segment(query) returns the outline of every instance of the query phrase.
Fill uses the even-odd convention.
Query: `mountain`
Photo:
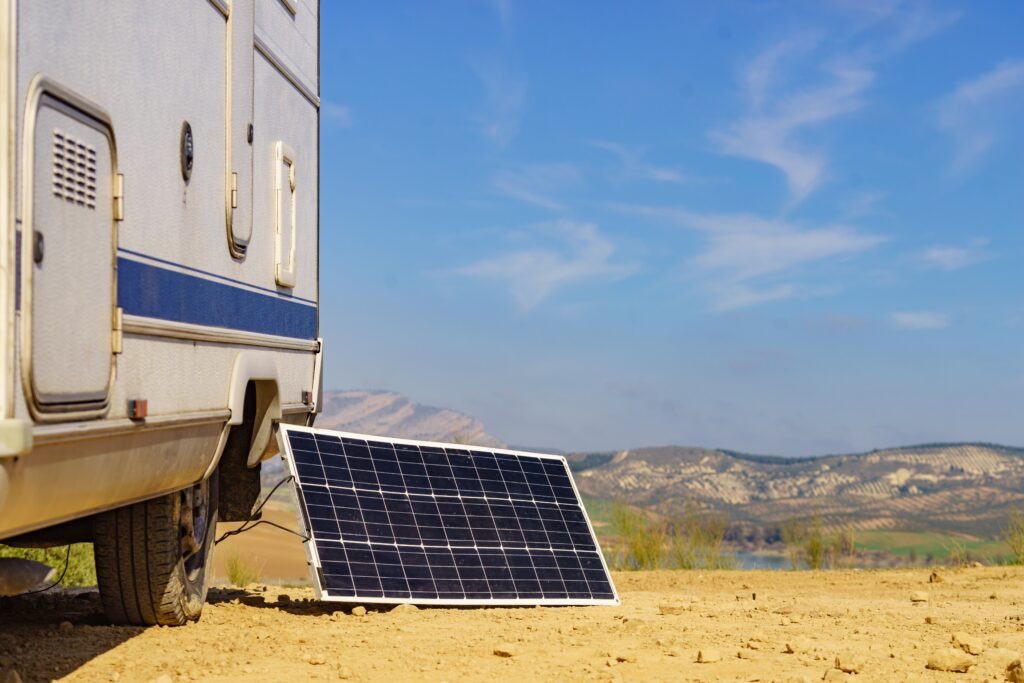
[[[483,446],[502,447],[504,443],[486,432],[482,423],[477,419],[449,409],[423,405],[395,392],[370,390],[324,391],[323,411],[316,419],[315,426],[320,428],[410,439],[453,442]]]
[[[598,498],[618,499],[668,514],[690,507],[714,510],[726,516],[734,525],[765,528],[795,518],[819,517],[826,528],[849,524],[858,529],[932,530],[990,536],[999,532],[1011,510],[1024,506],[1024,449],[977,443],[925,445],[879,450],[861,454],[835,455],[800,459],[749,455],[719,450],[676,447],[646,448],[610,453],[575,454],[569,457],[581,493]]]

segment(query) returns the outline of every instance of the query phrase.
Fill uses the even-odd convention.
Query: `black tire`
[[[96,572],[104,611],[112,622],[120,624],[151,625],[180,625],[199,619],[207,592],[207,578],[211,570],[217,515],[217,472],[207,481],[193,487],[97,515],[94,524],[94,544]],[[191,527],[196,531],[200,504],[204,507],[201,538],[187,537],[191,509]]]

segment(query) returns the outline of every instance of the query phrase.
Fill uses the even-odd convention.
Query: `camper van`
[[[104,610],[117,623],[178,625],[198,618],[206,595],[217,522],[249,519],[260,490],[259,463],[275,453],[278,424],[311,425],[320,405],[323,345],[318,335],[319,0],[38,1],[0,0],[0,146],[4,150],[0,170],[0,354],[4,380],[0,398],[0,544],[34,548],[91,541]]]

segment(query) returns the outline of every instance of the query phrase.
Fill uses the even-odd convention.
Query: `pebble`
[[[716,650],[710,649],[703,649],[697,652],[697,663],[712,663],[720,661],[722,657],[721,653]]]
[[[1011,683],[1024,683],[1024,664],[1021,659],[1016,659],[1006,666],[1005,671],[1005,679]]]
[[[277,596],[277,602],[282,603],[289,603],[291,600],[290,596],[286,594],[281,594]]]
[[[367,611],[364,606],[359,605],[352,608],[351,613],[354,616],[362,616],[366,615]]]
[[[636,656],[627,654],[618,654],[615,658],[617,662],[622,663],[636,663],[637,659]]]
[[[936,617],[932,616],[926,616],[924,620],[925,624],[935,625],[939,624],[939,620]]]
[[[847,675],[840,671],[833,668],[826,671],[822,679],[822,680],[827,682],[844,681],[848,679]]]
[[[659,604],[658,609],[660,615],[676,615],[683,614],[688,608],[682,605],[664,604]]]
[[[925,668],[932,670],[965,673],[975,664],[974,660],[962,650],[950,647],[935,652],[929,658]]]
[[[810,648],[810,645],[808,641],[804,639],[799,639],[788,641],[785,646],[785,652],[789,654],[799,654],[807,652]]]
[[[516,652],[515,648],[510,644],[505,643],[498,646],[493,649],[493,654],[499,657],[507,658],[515,656]]]
[[[985,646],[980,639],[963,632],[957,632],[952,635],[951,641],[953,645],[972,655],[980,655],[986,650]]]
[[[836,656],[834,668],[846,673],[858,673],[863,669],[864,665],[863,659],[851,652],[845,652]]]
[[[406,614],[419,611],[419,608],[415,605],[407,603],[403,603],[396,606],[390,610],[391,613],[399,615]]]
[[[928,581],[930,583],[940,583],[944,581],[943,577],[942,577],[937,570],[933,570],[930,575]]]
[[[61,621],[57,629],[63,632],[68,632],[72,631],[73,627],[72,623],[68,621]]]
[[[321,656],[310,656],[307,660],[309,664],[314,665],[322,665],[326,663],[326,659]]]
[[[911,602],[918,603],[926,602],[929,600],[929,596],[927,592],[921,591],[916,591],[911,594],[910,598]]]

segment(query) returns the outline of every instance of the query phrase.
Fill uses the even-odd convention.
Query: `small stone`
[[[658,606],[659,614],[664,616],[671,615],[678,615],[687,611],[687,607],[681,605],[665,604],[661,604]]]
[[[347,667],[343,667],[345,666],[339,668],[337,673],[339,678],[345,680],[349,679],[353,676],[351,670]]]
[[[389,611],[393,614],[400,615],[407,614],[419,611],[419,608],[415,605],[407,603],[403,603],[396,606]]]
[[[942,577],[937,570],[933,570],[930,575],[928,581],[930,583],[940,583],[944,581],[943,577]]]
[[[736,656],[739,659],[750,660],[754,658],[754,653],[750,651],[745,649],[740,649],[742,650],[737,651]]]
[[[785,646],[785,652],[789,654],[797,654],[806,653],[810,648],[809,642],[805,639],[796,639],[787,642]]]
[[[834,668],[833,668],[826,671],[821,680],[828,682],[846,681],[848,676],[842,672]]]
[[[932,670],[965,673],[975,664],[974,660],[962,650],[950,647],[938,651],[932,654],[927,661],[926,668]]]
[[[953,634],[951,641],[953,645],[972,655],[981,655],[986,649],[984,644],[980,639],[963,632],[958,632]]]
[[[697,652],[697,663],[711,663],[718,662],[723,658],[719,651],[711,649],[703,649]]]
[[[309,664],[314,665],[322,665],[326,663],[326,659],[321,656],[310,656],[307,660]]]
[[[69,632],[73,630],[73,624],[69,621],[61,621],[57,629],[62,632]]]
[[[979,561],[974,561],[971,566],[974,568],[981,568],[985,566]]]
[[[120,678],[120,673],[116,671],[114,671],[109,675],[109,679],[111,682],[115,682],[119,680]]]
[[[834,668],[846,673],[859,673],[863,668],[864,664],[863,659],[851,652],[845,652],[836,656]]]
[[[617,662],[622,663],[636,663],[637,659],[634,655],[624,654],[618,654],[615,658]]]
[[[938,619],[933,616],[926,616],[924,620],[925,624],[936,625],[939,623]]]
[[[351,611],[352,615],[357,617],[366,615],[367,611],[365,607],[360,605],[356,605],[358,606],[353,607]]]
[[[277,602],[282,603],[287,603],[291,602],[291,599],[289,595],[285,594],[279,594],[277,597]]]
[[[503,643],[493,649],[493,654],[498,657],[509,658],[515,656],[516,652],[515,648],[511,644]]]
[[[910,598],[911,602],[918,603],[928,602],[929,598],[928,593],[923,591],[916,591],[911,594]]]
[[[1015,659],[1006,666],[1005,671],[1005,679],[1011,683],[1024,683],[1024,664],[1021,659]]]

